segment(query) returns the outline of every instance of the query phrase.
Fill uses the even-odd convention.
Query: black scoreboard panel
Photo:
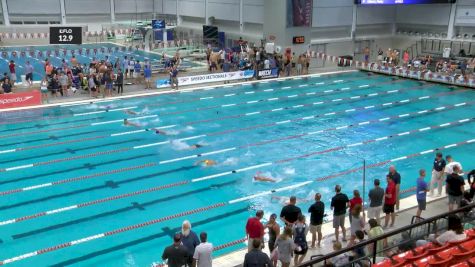
[[[50,27],[50,44],[82,44],[82,27],[69,27],[67,26],[63,27],[60,26],[56,27]]]

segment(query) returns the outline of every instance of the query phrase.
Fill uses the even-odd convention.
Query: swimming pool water
[[[31,252],[160,218],[165,219],[150,225],[99,238],[12,262],[13,266],[147,266],[160,259],[163,248],[171,243],[171,235],[179,230],[182,220],[189,219],[195,232],[207,231],[210,242],[217,246],[244,238],[245,221],[259,209],[264,209],[266,219],[272,213],[279,213],[283,203],[274,198],[295,195],[300,199],[312,199],[316,192],[322,193],[328,215],[334,184],[342,184],[344,192],[351,196],[353,189],[363,190],[361,162],[366,159],[366,193],[375,178],[384,179],[390,164],[395,164],[402,177],[401,189],[408,191],[402,197],[411,195],[420,167],[430,171],[434,152],[427,150],[458,143],[443,150],[444,155],[450,154],[467,169],[473,168],[473,143],[460,143],[473,139],[474,123],[473,91],[441,85],[356,72],[220,87],[212,89],[115,100],[106,102],[0,113],[0,169],[1,173],[0,236],[0,260],[10,259]],[[252,176],[258,171],[278,179],[277,183],[253,183]],[[211,167],[194,166],[195,162],[203,159],[213,159],[219,163]],[[214,252],[215,256],[245,247],[240,243]],[[158,135],[146,129],[160,127],[168,135]],[[168,216],[194,210],[193,214],[172,218]],[[305,212],[312,202],[297,202]],[[141,126],[123,126],[124,118]],[[202,148],[192,150],[186,147],[193,144],[203,144]],[[135,111],[135,116],[124,110]]]

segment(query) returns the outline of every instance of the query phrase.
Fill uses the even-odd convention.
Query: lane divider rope
[[[261,196],[287,190],[290,190],[305,186],[316,181],[321,181],[322,178],[318,178],[314,181],[309,181],[293,185],[266,191],[260,193],[245,197],[227,201],[228,202],[221,202],[211,205],[187,211],[152,220],[120,228],[110,231],[67,242],[61,244],[27,253],[0,261],[0,265],[4,265],[40,255],[63,249],[69,247],[84,243],[90,242],[97,239],[103,238],[133,230],[142,228],[169,220],[203,212],[252,199]],[[436,148],[430,150],[437,151],[449,148],[458,147],[469,144],[475,143],[475,139],[472,139]],[[394,161],[394,159],[392,159],[358,168],[355,168],[358,170],[372,168],[385,165]],[[403,157],[397,160],[403,160],[423,155],[420,151]],[[333,174],[333,176],[337,175],[340,176],[345,174],[341,171],[340,174]]]

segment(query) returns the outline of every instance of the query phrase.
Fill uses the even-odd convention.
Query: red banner
[[[0,109],[12,108],[19,107],[27,106],[40,105],[42,104],[41,95],[40,91],[35,90],[34,91],[18,93],[6,94],[1,94],[0,97]]]

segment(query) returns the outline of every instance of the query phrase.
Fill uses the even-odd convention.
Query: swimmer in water
[[[257,172],[254,176],[254,178],[253,176],[254,181],[271,182],[273,183],[277,182],[276,180],[269,177],[264,176],[259,172]]]
[[[124,119],[123,124],[126,126],[140,127],[142,126],[137,123],[134,123],[127,120],[129,119]]]
[[[153,131],[157,134],[168,135],[167,132],[164,131],[156,128],[151,128],[149,129],[144,129],[147,131]]]
[[[203,147],[203,145],[199,144],[196,144],[192,145],[188,148],[191,149],[197,149]]]
[[[199,161],[194,164],[195,166],[197,165],[201,165],[205,167],[207,167],[212,166],[217,164],[217,162],[213,160],[206,159],[204,160]]]
[[[124,113],[131,115],[139,115],[139,113],[135,111],[131,110],[124,110]]]

